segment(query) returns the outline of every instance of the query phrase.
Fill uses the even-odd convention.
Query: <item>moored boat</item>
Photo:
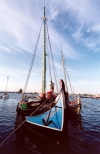
[[[80,114],[81,106],[81,100],[79,95],[77,96],[75,96],[75,94],[71,97],[69,97],[69,110],[70,114]],[[66,95],[69,95],[68,88],[67,79],[65,78],[68,78],[69,83],[71,91],[73,90],[70,80],[67,70],[65,67],[65,60],[64,59],[62,50],[61,49],[62,58],[62,62],[64,77],[64,81],[65,85]]]
[[[80,111],[82,106],[80,96],[75,96],[77,97],[73,97],[73,100],[71,97],[69,100],[69,109],[71,114],[80,114]]]
[[[45,111],[48,110],[48,102],[50,105],[51,101],[51,97],[53,101],[55,100],[56,96],[53,92],[53,87],[51,86],[52,82],[51,81],[50,88],[51,90],[50,91],[45,94],[47,95],[42,96],[44,95],[40,94],[37,96],[29,95],[31,96],[25,95],[24,98],[21,99],[20,102],[19,101],[16,109],[17,114],[20,115],[20,114],[23,115],[30,115],[45,102],[44,109]],[[37,110],[39,111],[35,112],[35,114],[39,114],[43,111],[41,110]],[[46,106],[47,103],[47,108]],[[42,107],[43,109],[43,106]]]
[[[7,95],[8,82],[9,77],[7,77],[7,81],[6,88],[6,92],[3,93],[5,94],[1,97],[4,99],[8,99],[9,97],[8,93]]]
[[[52,104],[48,104],[49,108],[49,110],[45,111],[44,109],[43,112],[41,114],[35,115],[35,110],[32,116],[26,116],[26,121],[24,125],[30,130],[37,133],[42,134],[42,135],[47,137],[51,139],[57,140],[61,140],[64,136],[67,131],[68,120],[69,112],[68,100],[68,96],[66,96],[65,90],[65,86],[63,80],[60,81],[61,87],[61,89],[55,100],[50,103]],[[42,108],[44,104],[42,104],[42,106],[38,108],[38,110]]]
[[[34,60],[35,55],[33,56],[27,79],[25,85],[22,95],[21,100],[18,102],[16,112],[17,110],[17,114],[21,116],[24,121],[25,119],[25,121],[24,125],[30,130],[38,133],[49,138],[53,138],[57,140],[61,138],[67,130],[68,119],[69,111],[68,95],[66,95],[65,89],[65,85],[63,81],[64,80],[60,80],[61,89],[60,92],[58,91],[57,84],[57,78],[56,80],[54,65],[53,58],[51,58],[51,59],[53,66],[53,70],[57,92],[54,91],[54,84],[52,80],[50,62],[48,59],[49,64],[50,82],[50,89],[48,92],[46,89],[46,69],[47,71],[46,64],[46,56],[47,58],[46,50],[47,46],[46,48],[47,43],[46,42],[46,38],[47,38],[49,38],[48,33],[48,29],[46,29],[46,23],[47,19],[45,15],[45,5],[44,7],[44,17],[42,18],[43,22],[43,28],[44,35],[43,40],[43,44],[42,63],[42,93],[37,96],[25,96],[25,92],[28,82],[32,68]],[[50,40],[48,40],[49,42],[50,51],[51,49]],[[46,31],[47,33],[47,37],[46,36]],[[36,49],[34,53],[35,54],[36,51]]]
[[[20,114],[25,115],[30,115],[32,113],[45,101],[47,104],[50,103],[49,98],[50,97],[52,96],[52,99],[55,100],[56,96],[57,96],[55,92],[54,91],[54,84],[52,80],[50,64],[50,58],[48,62],[49,62],[49,66],[50,78],[50,90],[48,91],[46,91],[46,76],[47,66],[46,68],[47,63],[46,59],[47,55],[46,51],[47,47],[46,38],[47,36],[49,39],[48,28],[46,27],[46,23],[47,19],[45,15],[45,5],[44,8],[44,17],[42,18],[43,22],[42,20],[43,26],[43,34],[44,32],[43,37],[44,35],[43,40],[43,47],[42,56],[43,54],[42,59],[42,80],[41,78],[42,82],[42,91],[37,97],[33,97],[33,98],[25,96],[25,94],[26,88],[28,83],[32,68],[33,64],[36,51],[37,45],[39,40],[39,36],[37,42],[33,56],[31,64],[27,78],[24,89],[22,95],[21,100],[18,102],[16,110],[18,115]],[[50,50],[51,49],[50,40],[48,40],[49,46]],[[55,81],[57,87],[57,80],[55,75]],[[53,59],[51,59],[51,60],[53,64]],[[52,70],[55,71],[54,69]],[[54,67],[54,65],[52,66]],[[40,37],[40,34],[39,35]],[[52,55],[52,52],[51,53]]]
[[[5,92],[3,96],[1,97],[4,99],[8,99],[9,97],[9,95]]]

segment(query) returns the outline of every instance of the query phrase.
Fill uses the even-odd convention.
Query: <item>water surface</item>
[[[17,117],[16,112],[16,108],[17,104],[21,97],[21,95],[19,94],[11,93],[9,99],[3,100],[5,99],[0,99],[0,143],[6,139],[9,136],[9,137],[0,147],[0,154],[100,154],[100,99],[83,98],[82,101],[82,108],[80,114],[81,115],[75,115],[70,117],[69,119],[68,126],[68,130],[66,130],[65,138],[64,139],[61,143],[52,141],[45,138],[29,131],[23,126],[22,126],[14,133],[10,136],[9,135],[20,125],[21,122],[19,117]]]

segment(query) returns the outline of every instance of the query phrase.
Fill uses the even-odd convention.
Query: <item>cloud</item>
[[[97,47],[98,44],[99,46],[99,41],[96,40],[100,40],[100,35],[96,32],[100,32],[100,23],[99,21],[100,11],[97,10],[99,10],[98,5],[99,2],[97,2],[97,3],[92,0],[93,1],[88,0],[90,1],[81,0],[83,1],[78,1],[78,3],[77,4],[75,0],[72,1],[68,0],[67,1],[63,1],[63,7],[62,5],[61,9],[59,5],[60,11],[59,9],[58,16],[59,16],[61,10],[61,13],[64,13],[63,21],[61,17],[59,20],[62,20],[62,26],[65,28],[63,29],[68,28],[72,37],[74,38],[75,42],[79,44],[80,43],[84,45],[87,49],[96,51],[97,50],[99,49]],[[94,50],[95,46],[97,48]],[[65,15],[66,18],[64,18]],[[66,24],[67,26],[67,27],[65,26]],[[56,18],[58,19],[58,17]],[[69,18],[70,16],[70,20]],[[70,25],[70,29],[69,27]]]
[[[98,32],[100,32],[100,25],[94,25],[91,29],[91,31]]]
[[[38,23],[40,22],[41,24],[41,20],[39,21],[39,20],[40,19],[35,17],[37,17],[37,13],[38,11],[40,15],[40,11],[37,9],[40,9],[40,6],[34,8],[34,11],[32,12],[33,9],[30,5],[30,9],[27,5],[27,1],[22,5],[22,3],[17,3],[17,1],[16,0],[14,1],[9,3],[6,1],[1,1],[0,5],[2,6],[0,9],[0,15],[1,13],[0,20],[1,24],[0,25],[0,34],[1,32],[0,39],[1,45],[4,46],[9,49],[10,52],[16,52],[14,53],[21,51],[21,52],[26,50],[26,51],[30,52],[33,51],[33,47],[36,43],[36,40],[38,36],[39,32],[40,24]],[[72,46],[66,38],[66,41],[62,34],[58,32],[59,31],[55,29],[51,23],[50,25],[50,32],[52,37],[51,38],[52,45],[55,51],[58,51],[61,45],[63,44],[63,47],[66,52],[66,56],[67,56],[70,58],[74,58],[78,57],[78,55],[74,48]],[[58,16],[60,11],[58,9],[62,3],[60,2],[56,5],[52,7],[51,6],[53,2],[50,2],[50,7],[48,7],[50,10],[51,16],[52,16],[49,21],[50,21],[57,17]],[[37,1],[34,1],[34,7]],[[20,47],[22,48],[20,48],[16,47],[16,45]],[[30,1],[29,6],[31,3]],[[15,3],[16,5],[13,4]],[[20,6],[21,4],[22,6]],[[26,8],[26,12],[25,10]],[[60,41],[60,45],[59,43]],[[5,51],[6,53],[6,50]],[[72,56],[73,55],[75,56]]]
[[[88,58],[90,52],[85,52],[89,50],[93,52],[100,52],[100,23],[99,19],[100,15],[99,7],[100,1],[88,0],[89,1],[83,0],[71,0],[73,1],[68,0],[58,1],[59,0],[52,1],[54,0],[49,1],[45,0],[46,8],[46,14],[48,18],[48,24],[50,41],[53,54],[58,73],[60,74],[61,68],[61,45],[64,55],[65,63],[67,60],[68,64],[67,69],[70,74],[74,76],[74,82],[77,76],[83,78],[90,75],[89,73],[85,74],[79,70],[71,69],[81,64],[81,70],[83,70],[83,65],[79,61],[83,62],[85,67],[85,59],[80,59],[84,57],[83,56]],[[43,15],[43,2],[39,0],[30,1],[24,0],[24,1],[12,0],[6,1],[8,0],[1,0],[0,3],[0,56],[2,56],[0,60],[2,62],[0,66],[1,67],[0,72],[1,76],[3,73],[3,77],[9,74],[9,75],[13,77],[17,77],[20,81],[20,83],[23,82],[23,77],[26,78],[27,74],[27,69],[31,62],[30,60],[35,48],[41,24],[41,18]],[[39,45],[37,49],[38,51],[37,53],[38,57],[35,62],[38,64],[34,67],[32,76],[38,76],[38,71],[35,69],[40,65],[43,39],[41,37],[40,40]],[[43,35],[43,31],[41,31],[42,37]],[[82,82],[83,85],[86,82]],[[80,81],[76,83],[81,83]],[[18,78],[20,75],[20,79]]]
[[[74,81],[73,86],[91,86],[100,84],[100,82],[92,81],[79,81],[75,83]]]
[[[4,76],[4,75],[9,76],[7,75],[12,76],[19,77],[17,76],[21,77],[25,76],[26,78],[29,72],[29,70],[24,70],[16,68],[14,68],[12,67],[11,69],[11,66],[9,70],[9,66],[5,66],[5,68],[3,65],[1,70],[0,68],[0,74]],[[35,76],[39,75],[39,74],[34,67],[34,73],[32,70],[31,75],[31,76]]]
[[[26,13],[28,12],[22,12],[23,8],[19,7],[21,8],[19,9],[17,4],[16,9],[12,7],[14,3],[7,3],[7,1],[2,1],[0,5],[3,7],[0,7],[0,25],[0,40],[1,44],[4,44],[6,46],[10,46],[7,44],[13,45],[17,44],[23,48],[28,48],[28,50],[31,50],[32,46],[36,43],[37,31],[38,23],[37,23],[38,21],[33,18],[28,14]]]
[[[4,52],[3,51],[7,52],[11,52],[12,51],[8,48],[4,46],[0,46],[0,52]]]

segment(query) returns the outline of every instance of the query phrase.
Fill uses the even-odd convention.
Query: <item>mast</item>
[[[46,23],[47,19],[45,15],[45,0],[44,1],[44,17],[42,19],[44,23],[43,32],[43,46],[42,59],[42,93],[45,94],[46,92]]]
[[[68,93],[68,88],[67,83],[66,76],[65,63],[64,65],[65,59],[64,61],[62,49],[61,47],[62,60],[62,63],[64,75],[64,81],[65,85],[65,89]]]
[[[7,91],[8,81],[9,77],[7,77],[7,81],[6,88],[6,93]]]

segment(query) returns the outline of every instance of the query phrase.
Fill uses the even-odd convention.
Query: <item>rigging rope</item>
[[[68,79],[71,91],[72,91],[73,94],[74,92],[74,101],[76,99],[75,92],[70,80],[68,73],[67,68],[65,68]]]
[[[66,75],[65,68],[65,62],[63,61],[65,61],[63,56],[62,47],[61,48],[61,52],[62,58],[61,62],[62,60],[62,65],[64,77],[65,87],[66,92],[68,92],[68,88]]]
[[[22,100],[24,96],[24,94],[25,93],[28,83],[31,72],[33,64],[34,61],[37,48],[37,47],[39,40],[42,27],[42,23],[43,23],[42,21],[41,25],[38,37],[37,41],[34,52],[32,60],[31,65],[29,69],[29,71],[26,81],[23,93],[22,94]]]
[[[71,84],[71,83],[68,73],[67,69],[65,68],[68,79],[71,91],[73,92],[71,93],[75,93],[75,92]]]
[[[56,80],[57,75],[54,63],[52,50],[51,47],[50,38],[49,37],[48,26],[47,24],[47,28],[48,40],[50,49],[52,62],[53,66],[53,68],[55,80],[57,92],[58,94],[58,90],[57,79]]]
[[[49,64],[48,62],[49,67],[50,79],[52,81],[51,71],[50,62],[49,52],[48,47],[48,43],[47,46],[48,56],[48,60]]]

